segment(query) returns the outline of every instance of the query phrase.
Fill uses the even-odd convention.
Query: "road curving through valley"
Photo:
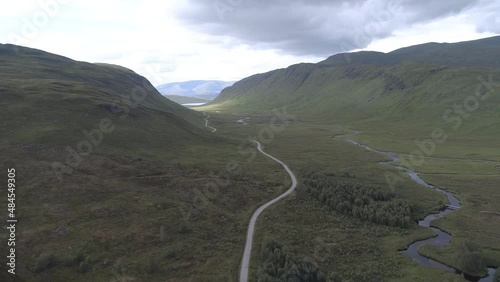
[[[207,117],[204,119],[205,123],[205,127],[206,127],[212,130],[211,134],[212,133],[214,133],[218,130],[217,129],[208,125],[210,116],[205,112],[202,113]]]
[[[265,209],[289,195],[294,191],[297,185],[296,177],[294,174],[285,163],[273,156],[263,151],[261,143],[255,140],[249,140],[257,144],[257,150],[262,154],[282,165],[285,170],[289,175],[291,179],[291,185],[289,189],[284,193],[263,205],[258,208],[253,214],[250,220],[248,227],[246,242],[244,250],[240,267],[239,282],[248,282],[248,277],[251,258],[252,245],[256,222],[259,216]]]
[[[290,177],[291,181],[291,185],[289,189],[285,192],[279,196],[261,206],[256,210],[255,210],[250,219],[247,232],[246,241],[240,267],[239,282],[247,282],[248,280],[249,270],[251,258],[251,254],[256,223],[259,216],[265,209],[291,194],[295,189],[297,185],[297,181],[296,177],[287,164],[275,157],[265,152],[261,143],[255,140],[248,140],[256,144],[257,149],[260,153],[278,163],[283,166],[283,167]],[[217,129],[208,125],[208,123],[210,116],[204,112],[202,112],[206,115],[205,122],[205,126],[211,129],[213,134]]]

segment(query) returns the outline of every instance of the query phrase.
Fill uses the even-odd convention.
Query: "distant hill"
[[[166,95],[173,95],[194,97],[207,100],[211,100],[218,96],[224,88],[231,86],[234,82],[221,81],[211,80],[192,80],[194,81],[178,82],[169,83],[157,86],[156,87],[161,94]]]
[[[304,117],[313,115],[329,120],[350,122],[364,120],[400,122],[404,120],[434,123],[443,120],[443,114],[457,105],[463,105],[479,86],[483,93],[488,89],[497,89],[496,94],[489,96],[487,102],[480,101],[480,106],[467,121],[468,128],[463,126],[460,130],[474,130],[481,127],[485,130],[491,130],[492,124],[500,124],[500,95],[498,95],[500,83],[500,36],[475,41],[447,44],[430,43],[400,49],[387,54],[376,52],[361,52],[335,55],[317,64],[299,64],[261,74],[257,74],[244,79],[227,88],[210,104],[222,108],[253,110],[264,110],[285,106]],[[482,83],[479,79],[490,82],[490,76],[493,83]]]
[[[190,142],[201,142],[206,138],[211,138],[210,134],[198,127],[203,124],[201,114],[181,106],[163,97],[145,78],[126,68],[113,65],[81,62],[39,50],[17,46],[0,44],[0,102],[1,112],[2,144],[39,144],[45,146],[66,146],[80,141],[85,138],[81,131],[95,129],[103,119],[107,119],[113,123],[115,129],[96,150],[120,150],[134,153],[164,150],[169,146],[186,144]]]
[[[173,95],[163,95],[167,98],[172,101],[182,105],[182,104],[193,103],[206,103],[210,101],[211,100],[202,99],[194,97],[185,96]]]
[[[320,65],[337,66],[341,66],[357,64],[386,66],[399,64],[405,61],[410,61],[433,64],[451,66],[489,67],[500,68],[500,36],[488,38],[470,41],[455,43],[427,43],[403,48],[387,53],[361,51],[363,52],[347,53],[334,55],[319,63]]]

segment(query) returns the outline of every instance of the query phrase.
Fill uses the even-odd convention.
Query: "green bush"
[[[147,273],[152,274],[157,272],[160,270],[160,266],[159,265],[156,261],[152,255],[151,254],[148,258],[146,266],[146,269]]]
[[[176,258],[177,254],[176,250],[169,250],[166,255],[167,260],[168,259],[171,259]]]
[[[181,224],[179,228],[179,233],[184,234],[190,233],[192,230],[185,224]]]
[[[88,272],[91,268],[91,264],[92,262],[90,257],[88,255],[83,262],[82,260],[79,265],[79,271],[83,273],[84,273]]]
[[[73,253],[64,257],[61,261],[63,265],[67,267],[71,267],[79,265],[81,262],[85,260],[85,256],[83,253],[79,252],[77,253]]]
[[[38,273],[46,270],[56,265],[57,261],[55,255],[52,253],[45,253],[40,255],[36,260],[35,258],[35,263],[33,269],[34,272]]]
[[[461,252],[459,256],[459,261],[460,269],[464,272],[470,274],[476,274],[484,270],[485,266],[483,262],[483,257],[480,248],[475,244],[468,240],[463,242],[461,248]]]

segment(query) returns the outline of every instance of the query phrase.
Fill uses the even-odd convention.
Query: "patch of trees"
[[[329,177],[312,172],[304,174],[303,184],[305,191],[332,209],[342,214],[352,216],[362,220],[384,225],[403,228],[411,226],[414,221],[413,216],[415,209],[407,200],[398,197],[393,193],[386,192],[378,187],[358,185],[338,182]]]
[[[327,278],[317,265],[305,258],[297,256],[288,252],[283,245],[273,240],[271,240],[264,244],[261,252],[261,264],[258,270],[258,282],[275,282],[279,281],[288,282],[341,282],[340,278],[334,274]]]

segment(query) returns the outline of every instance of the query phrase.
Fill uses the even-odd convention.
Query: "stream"
[[[440,269],[458,274],[462,274],[461,271],[452,267],[422,255],[418,251],[421,245],[428,243],[434,246],[444,247],[450,244],[452,237],[450,234],[436,227],[431,227],[432,221],[443,217],[461,208],[461,203],[453,194],[428,183],[419,177],[418,173],[407,168],[395,165],[402,160],[394,153],[376,150],[350,139],[345,140],[369,151],[390,157],[393,161],[381,162],[382,164],[391,166],[405,172],[416,182],[421,185],[439,192],[443,194],[447,197],[449,203],[446,208],[446,209],[436,214],[429,214],[423,220],[418,221],[418,225],[424,227],[431,228],[436,235],[435,237],[417,241],[409,245],[406,250],[401,251],[409,256],[422,266]],[[465,279],[474,282],[492,282],[496,269],[492,268],[488,268],[488,276],[484,277],[476,277],[464,274]],[[360,132],[358,131],[353,134],[354,136]]]

